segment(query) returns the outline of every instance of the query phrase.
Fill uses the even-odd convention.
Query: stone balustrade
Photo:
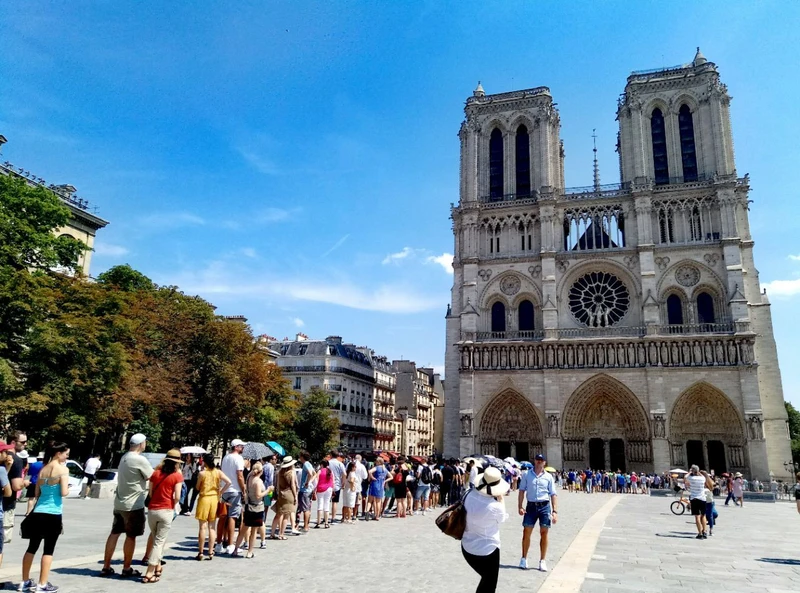
[[[680,336],[648,336],[633,339],[617,338],[605,338],[601,340],[583,339],[572,342],[552,341],[516,343],[502,342],[475,342],[467,341],[459,343],[461,371],[525,370],[566,369],[671,367],[749,366],[757,364],[754,357],[754,336],[750,334],[746,336],[738,335]]]

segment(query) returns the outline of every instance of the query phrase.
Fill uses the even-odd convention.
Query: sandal
[[[253,552],[250,552],[245,555],[246,560],[247,559],[251,559],[255,557],[255,556]]]
[[[132,568],[128,568],[130,569],[123,569],[121,572],[121,577],[123,578],[140,577],[142,576],[141,572]]]
[[[160,575],[156,574],[154,574],[150,576],[144,575],[146,576],[142,577],[141,582],[145,584],[149,584],[158,582],[160,579]]]
[[[204,554],[202,553],[198,553],[196,556],[196,560],[198,561],[202,561],[204,557]]]
[[[100,576],[104,577],[108,577],[113,575],[115,574],[115,570],[111,567],[103,567],[100,572]]]
[[[209,561],[214,559],[215,554],[212,550],[212,552],[210,552],[206,559]]]
[[[286,540],[289,539],[285,536],[279,536],[278,540]]]

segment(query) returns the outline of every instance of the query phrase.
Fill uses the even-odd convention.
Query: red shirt
[[[184,481],[181,471],[176,471],[165,477],[160,470],[155,470],[151,476],[150,481],[153,485],[153,489],[149,506],[149,510],[168,510],[174,508],[173,496],[175,485]]]

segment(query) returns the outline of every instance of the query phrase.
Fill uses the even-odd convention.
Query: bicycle
[[[670,504],[670,509],[673,514],[678,515],[682,515],[688,510],[690,510],[690,501],[683,496],[685,492],[684,490],[681,490],[679,494],[680,498],[674,501]]]

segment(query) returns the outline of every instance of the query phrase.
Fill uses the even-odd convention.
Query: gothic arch
[[[509,133],[509,128],[507,122],[500,118],[494,117],[484,123],[481,127],[481,134],[488,140],[495,127],[500,130],[504,137]]]
[[[491,398],[482,411],[479,426],[479,440],[482,453],[497,454],[498,443],[502,442],[513,443],[527,443],[531,454],[542,451],[544,440],[544,435],[540,418],[536,409],[527,399],[514,389],[508,388]]]
[[[520,113],[513,116],[509,129],[514,133],[516,133],[520,125],[525,125],[527,129],[529,134],[532,134],[535,125],[533,120],[528,115],[523,113]]]
[[[685,91],[678,96],[670,100],[670,104],[669,113],[674,116],[677,116],[682,105],[686,103],[692,115],[696,114],[699,107],[699,103],[695,96]]]
[[[745,444],[745,435],[743,423],[733,403],[722,391],[705,381],[696,383],[684,391],[678,398],[673,406],[669,419],[669,430],[670,438],[680,441],[690,438],[704,438],[715,436],[734,444]]]
[[[651,100],[642,108],[642,112],[649,122],[652,116],[653,111],[656,109],[660,109],[665,118],[672,111],[666,101],[660,97],[656,97]],[[650,133],[650,128],[649,124],[646,126],[648,137]]]
[[[638,399],[629,388],[619,381],[605,374],[601,374],[593,377],[578,387],[569,399],[564,409],[563,418],[563,435],[565,439],[595,436],[623,436],[630,440],[647,440],[649,436],[649,425],[645,411]]]
[[[697,285],[694,287],[684,289],[687,297],[691,300],[696,298],[695,292],[702,286],[709,287],[713,292],[713,296],[722,300],[726,292],[722,283],[718,275],[709,267],[692,259],[682,259],[669,266],[663,274],[662,273],[657,285],[657,294],[662,295],[666,298],[666,292],[672,288],[678,287],[664,288],[664,284],[672,284],[675,280],[675,273],[680,266],[690,264],[700,270],[700,278]]]
[[[575,281],[580,277],[587,273],[595,271],[601,272],[607,272],[613,274],[622,280],[626,285],[629,290],[632,301],[638,301],[641,292],[641,288],[637,279],[628,268],[616,261],[611,259],[589,259],[581,263],[576,263],[574,267],[570,266],[568,273],[561,277],[557,285],[556,292],[563,300],[567,297],[566,293]]]
[[[514,302],[519,300],[519,295],[523,294],[534,295],[534,305],[541,304],[541,293],[530,277],[524,275],[516,271],[508,270],[499,273],[491,278],[484,288],[479,296],[478,301],[481,309],[488,309],[495,300],[502,300],[508,308]],[[501,290],[501,284],[506,277],[516,277],[519,281],[519,286],[518,290],[515,294],[506,296]]]
[[[742,419],[734,404],[722,391],[704,380],[689,387],[678,397],[669,416],[668,437],[670,444],[671,464],[677,466],[697,464],[703,468],[721,473],[725,471],[740,471],[748,473],[748,459],[744,426]]]

